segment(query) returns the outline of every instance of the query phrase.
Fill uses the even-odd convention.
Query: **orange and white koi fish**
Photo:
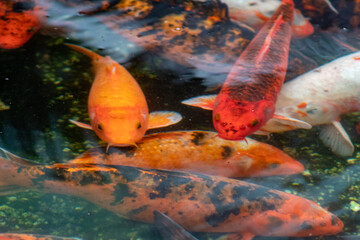
[[[106,153],[104,148],[97,148],[91,149],[70,162],[72,163],[118,165],[173,170],[177,170],[221,176],[238,178],[241,177],[257,177],[277,175],[300,174],[304,169],[303,165],[280,150],[270,145],[247,138],[247,144],[243,141],[231,141],[222,139],[216,136],[216,132],[198,131],[181,131],[177,132],[171,132],[151,134],[146,136],[138,142],[138,148],[112,148]]]
[[[70,44],[65,44],[69,47],[86,55],[92,59],[95,75],[95,79],[91,88],[88,100],[88,109],[91,126],[71,119],[71,122],[81,127],[93,130],[100,138],[110,146],[124,146],[135,145],[144,135],[148,129],[163,127],[177,123],[182,119],[181,115],[175,112],[160,111],[149,114],[147,103],[144,95],[140,87],[136,81],[127,70],[108,56],[103,57],[91,51],[79,46]]]
[[[154,223],[154,210],[164,213],[188,231],[201,232],[213,232],[231,234],[236,239],[248,240],[255,236],[288,236],[305,237],[310,236],[333,235],[338,233],[344,228],[341,220],[312,201],[287,193],[239,180],[222,177],[182,172],[139,168],[117,165],[79,164],[74,163],[49,165],[38,165],[15,156],[5,151],[7,159],[0,157],[0,187],[9,188],[9,186],[60,194],[66,194],[81,197],[119,215],[128,219],[149,223]]]
[[[46,14],[44,6],[38,6],[34,0],[2,0],[0,3],[0,48],[9,49],[13,49],[18,48],[25,44],[40,28],[44,19]]]
[[[274,117],[280,118],[294,124],[298,124],[299,121],[291,119],[284,119],[280,116],[273,116],[275,109],[275,104],[284,81],[288,62],[288,55],[291,36],[291,30],[290,28],[293,17],[293,12],[294,4],[292,0],[284,0],[272,17],[262,28],[239,57],[225,81],[219,93],[213,102],[211,98],[203,97],[193,98],[182,102],[185,104],[211,109],[213,110],[213,125],[218,132],[220,137],[231,140],[240,140],[256,131],[270,119]],[[211,104],[207,103],[211,100]]]
[[[259,29],[269,20],[276,10],[281,4],[282,0],[263,0],[259,1],[249,0],[222,0],[222,2],[228,5],[229,13],[230,18],[234,21],[246,24],[256,29]],[[311,23],[301,13],[298,9],[294,9],[294,18],[292,24],[292,36],[298,38],[304,38],[314,33],[314,29]]]
[[[81,240],[80,238],[70,237],[62,237],[51,235],[33,234],[28,234],[10,233],[1,233],[0,236],[0,240]]]
[[[339,155],[346,156],[350,155],[354,152],[354,147],[349,137],[339,121],[342,114],[360,111],[360,52],[356,52],[337,59],[302,75],[284,84],[279,96],[276,106],[276,114],[287,116],[301,120],[313,125],[324,125],[320,133],[320,137],[327,146],[335,153]],[[264,132],[279,132],[292,130],[297,128],[279,122],[275,119],[271,119],[266,125],[260,129]]]

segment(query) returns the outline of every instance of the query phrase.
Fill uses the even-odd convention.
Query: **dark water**
[[[0,146],[15,154],[44,163],[66,162],[92,147],[102,144],[94,133],[71,125],[67,120],[76,117],[88,123],[87,106],[87,97],[93,78],[91,63],[88,58],[69,49],[62,43],[75,43],[97,50],[100,55],[108,55],[125,66],[138,82],[145,93],[150,110],[171,110],[179,112],[183,115],[183,120],[179,124],[163,129],[149,132],[180,130],[213,130],[210,112],[182,105],[180,101],[194,96],[217,92],[207,90],[225,79],[227,71],[210,71],[196,60],[193,65],[179,61],[161,48],[147,49],[116,33],[99,20],[98,15],[88,16],[78,14],[80,1],[67,1],[67,4],[55,1],[48,11],[47,23],[43,27],[30,41],[20,48],[12,50],[0,50],[0,100],[10,109],[0,111]],[[281,134],[272,134],[270,140],[264,137],[254,136],[258,140],[269,143],[281,149],[305,165],[306,171],[301,175],[247,179],[245,180],[298,195],[316,202],[339,217],[345,224],[344,230],[339,236],[318,238],[315,239],[355,239],[360,233],[359,217],[360,203],[359,175],[360,165],[360,139],[355,127],[359,119],[359,114],[350,114],[342,117],[342,123],[355,146],[355,153],[350,157],[338,157],[325,147],[318,137],[320,127],[315,127],[311,130],[298,130]],[[80,237],[84,239],[162,239],[154,226],[120,218],[114,214],[84,200],[76,197],[26,191],[0,196],[0,232],[37,233]],[[360,47],[358,28],[352,26],[349,19],[354,5],[353,1],[333,1],[334,5],[340,9],[340,15],[335,15],[327,10],[323,16],[316,16],[312,19],[317,33],[305,39],[292,41],[290,58],[303,57],[299,68],[289,69],[288,76],[295,75],[299,69],[308,70],[353,51],[336,42],[335,38],[356,48]],[[218,235],[196,234],[200,239],[213,239]],[[252,39],[253,33],[244,30],[245,39]],[[223,67],[214,63],[214,69]],[[188,61],[192,55],[186,55]]]

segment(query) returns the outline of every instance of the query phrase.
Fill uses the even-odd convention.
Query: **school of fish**
[[[30,190],[69,195],[82,198],[127,219],[154,224],[159,230],[164,239],[196,239],[190,232],[223,233],[219,239],[249,240],[257,236],[282,237],[302,237],[335,235],[343,230],[344,224],[339,218],[313,201],[285,192],[265,187],[234,178],[260,177],[299,174],[305,170],[303,165],[281,150],[271,145],[248,138],[252,133],[266,135],[298,129],[309,129],[313,126],[322,125],[319,136],[334,153],[341,156],[351,156],[355,150],[354,145],[340,122],[340,115],[360,111],[360,52],[352,53],[334,60],[284,83],[289,61],[290,45],[292,38],[306,38],[317,31],[291,0],[239,1],[224,0],[211,2],[218,8],[210,8],[213,15],[203,18],[198,25],[203,30],[231,21],[232,37],[241,35],[248,31],[255,35],[252,39],[239,38],[241,49],[218,94],[190,98],[182,103],[212,111],[212,123],[216,132],[196,130],[162,132],[145,135],[147,130],[173,125],[182,120],[182,114],[172,111],[149,112],[146,98],[139,84],[129,71],[110,56],[105,57],[79,45],[65,43],[66,46],[89,57],[92,63],[94,77],[88,97],[88,113],[90,125],[70,118],[71,123],[94,132],[106,146],[89,149],[79,156],[65,163],[41,164],[19,157],[0,147],[0,189],[11,189],[13,193]],[[154,29],[145,24],[134,41],[147,46],[152,40],[161,42],[169,59],[187,58],[182,55],[170,57],[182,48],[171,48],[170,42],[183,41],[183,53],[196,52],[190,49],[188,42],[195,42],[192,36],[203,35],[182,22],[199,6],[201,18],[208,7],[201,1],[154,1],[152,6],[148,0],[134,6],[127,2],[109,0],[78,7],[79,15],[87,17],[124,8],[125,23],[152,16],[151,11],[158,8],[177,5],[186,12],[163,17],[162,24],[156,24]],[[21,47],[46,24],[45,15],[51,5],[38,0],[7,0],[0,3],[0,47],[8,51]],[[49,235],[13,233],[1,233],[0,239],[36,240],[47,239],[80,239],[73,237],[60,237]],[[99,16],[107,26],[128,36],[134,33],[128,28],[120,29],[116,21],[109,21],[113,15]],[[339,13],[328,0],[322,3],[334,13]],[[312,8],[303,0],[303,12]],[[218,49],[208,51],[214,55],[220,54]],[[12,110],[3,103],[3,110]],[[352,25],[358,27],[353,17]],[[359,123],[355,128],[360,132]]]

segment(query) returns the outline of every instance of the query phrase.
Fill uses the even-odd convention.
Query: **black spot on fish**
[[[180,211],[179,210],[178,214],[181,215],[184,213]]]
[[[223,149],[222,153],[221,154],[223,158],[224,159],[225,159],[231,156],[232,152],[232,148],[228,146],[223,146],[225,145],[221,146]]]
[[[15,13],[16,12],[20,13],[24,11],[33,9],[35,6],[36,5],[32,2],[28,1],[27,2],[23,1],[25,2],[17,2],[13,4],[12,9]]]
[[[137,197],[137,194],[134,192],[130,192],[130,190],[128,184],[118,183],[119,184],[115,185],[113,195],[115,199],[112,203],[109,204],[112,206],[119,204],[122,204],[124,200],[124,198],[129,197],[133,197],[133,198]]]
[[[302,229],[300,230],[309,230],[313,228],[313,226],[307,222],[305,220],[305,222],[301,224],[300,228]]]
[[[280,164],[277,163],[273,163],[268,166],[268,167],[272,169],[278,168]]]
[[[138,180],[142,173],[141,168],[132,167],[128,166],[112,165],[110,166],[118,170],[118,175],[120,175],[128,181],[126,182],[132,182]]]
[[[150,199],[159,198],[164,198],[175,189],[176,189],[181,186],[190,182],[191,182],[191,179],[184,176],[184,173],[178,172],[169,172],[158,170],[158,174],[156,176],[155,174],[157,181],[158,185],[154,188],[154,192],[149,195]]]
[[[198,145],[202,145],[203,144],[202,142],[203,138],[204,140],[205,134],[201,132],[194,132],[193,134],[192,132],[192,137],[193,137],[191,141],[193,143],[198,146]]]
[[[137,149],[137,148],[133,146],[130,146],[126,147],[110,147],[107,153],[107,155],[111,155],[115,154],[124,155],[129,158],[133,157]]]
[[[259,212],[263,212],[271,210],[276,210],[283,202],[283,200],[278,194],[274,193],[269,189],[264,187],[247,185],[233,187],[231,190],[232,194],[232,199],[227,199],[222,193],[223,190],[226,189],[227,182],[220,182],[212,189],[212,193],[207,195],[213,204],[216,209],[216,213],[210,215],[205,218],[209,225],[215,227],[219,224],[227,220],[231,214],[236,215],[240,214],[240,209],[244,208],[244,204],[246,204],[246,208],[250,215]]]
[[[194,184],[192,183],[190,183],[186,185],[185,188],[186,193],[187,193],[191,192],[194,187]]]
[[[267,224],[267,228],[271,231],[277,231],[277,229],[281,227],[283,225],[283,221],[279,218],[278,217],[270,216],[269,218],[268,216],[269,223]]]
[[[189,196],[188,200],[192,201],[196,200],[196,197],[194,196],[190,197]]]
[[[127,216],[131,216],[136,215],[148,209],[149,205],[145,205],[139,208],[134,209],[128,212]]]
[[[337,226],[339,224],[339,220],[336,216],[332,215],[331,218],[331,223],[333,226]]]

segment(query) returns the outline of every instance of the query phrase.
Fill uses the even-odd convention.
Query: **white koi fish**
[[[327,146],[335,153],[342,156],[347,156],[353,153],[354,147],[349,137],[340,122],[340,116],[345,113],[356,112],[360,111],[360,51],[342,57],[335,60],[299,76],[291,81],[284,84],[277,101],[275,113],[281,115],[301,120],[313,125],[325,125],[320,132],[320,137]],[[295,126],[285,124],[280,122],[276,119],[272,118],[260,129],[264,132],[279,132],[293,130]]]

